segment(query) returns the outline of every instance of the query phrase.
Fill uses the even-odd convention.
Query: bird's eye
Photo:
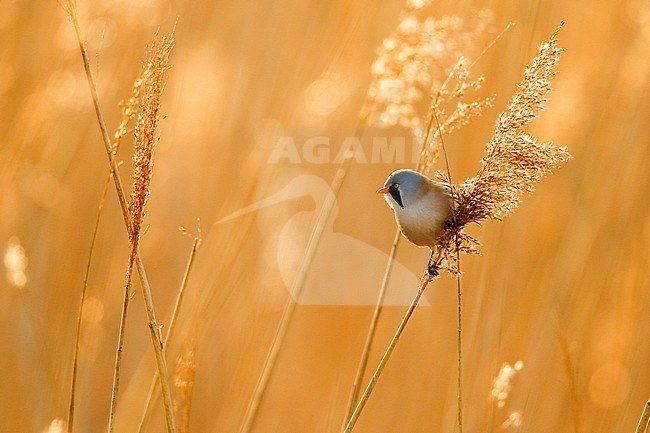
[[[394,183],[392,186],[397,189],[398,187],[399,189],[399,183]]]

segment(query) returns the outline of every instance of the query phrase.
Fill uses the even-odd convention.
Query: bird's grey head
[[[389,176],[385,183],[383,188],[378,192],[385,194],[386,199],[391,205],[391,200],[399,206],[403,208],[413,202],[422,192],[422,182],[424,178],[421,174],[415,171],[407,169],[402,169],[394,172]]]

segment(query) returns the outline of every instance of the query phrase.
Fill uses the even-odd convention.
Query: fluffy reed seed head
[[[432,102],[428,114],[419,161],[416,166],[416,170],[426,174],[439,159],[442,137],[450,134],[469,123],[476,118],[482,115],[485,110],[493,106],[494,97],[488,97],[473,99],[468,98],[470,91],[473,96],[481,87],[484,81],[484,77],[480,76],[476,79],[471,79],[471,72],[465,65],[465,59],[461,57],[450,73],[447,79],[436,93],[431,95]],[[454,83],[451,91],[449,87],[450,83]]]
[[[128,124],[135,118],[139,111],[141,98],[145,85],[148,81],[151,73],[153,57],[149,56],[148,60],[143,65],[141,72],[134,82],[128,99],[123,100],[118,103],[121,113],[121,120],[114,134],[114,140],[112,144],[112,154],[116,155],[119,150],[120,145],[123,139],[129,133]]]
[[[534,191],[534,184],[572,157],[565,147],[557,147],[549,143],[542,143],[523,130],[544,108],[561,51],[557,44],[557,35],[563,23],[547,42],[541,45],[537,54],[525,69],[523,78],[505,112],[499,115],[494,134],[481,161],[482,165],[477,175],[467,180],[460,186],[450,185],[457,202],[453,220],[446,229],[434,253],[433,266],[454,273],[459,273],[458,258],[460,253],[477,253],[477,240],[462,231],[469,222],[479,223],[486,218],[500,220],[515,209],[521,200],[522,193]],[[437,177],[444,182],[451,183],[446,173],[438,171]]]
[[[166,77],[166,72],[169,67],[169,57],[174,43],[173,34],[168,38],[163,38],[158,47],[153,46],[149,51],[147,64],[151,66],[149,75],[144,83],[144,93],[141,100],[134,133],[135,137],[131,197],[129,208],[131,223],[130,241],[133,249],[139,237],[144,216],[146,199],[150,193],[150,184],[152,173],[154,147],[158,141],[157,128],[160,118],[160,98],[164,88]]]
[[[408,0],[401,13],[400,23],[378,50],[378,56],[371,68],[372,76],[365,103],[360,113],[360,118],[368,124],[385,127],[398,125],[410,129],[416,133],[424,128],[419,107],[431,90],[439,87],[444,76],[462,54],[475,44],[477,37],[485,32],[492,22],[492,15],[488,12],[483,11],[465,16],[448,16],[435,19],[431,17],[422,18],[424,8],[431,2],[426,0]]]
[[[566,148],[540,142],[536,138],[525,133],[524,129],[544,109],[562,49],[557,46],[557,36],[562,24],[548,42],[541,45],[537,55],[525,69],[523,78],[506,111],[499,115],[494,134],[487,146],[485,155],[481,161],[481,168],[476,176],[466,181],[459,191],[461,198],[462,212],[459,217],[466,222],[477,222],[486,218],[501,219],[514,210],[520,202],[522,193],[534,191],[534,183],[540,180],[571,157]]]

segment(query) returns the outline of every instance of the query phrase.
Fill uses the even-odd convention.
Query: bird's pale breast
[[[445,221],[451,218],[450,198],[441,192],[435,190],[418,199],[415,203],[411,203],[403,208],[395,208],[395,216],[398,224],[405,237],[411,242],[419,246],[433,247],[437,242],[438,237],[443,233]]]

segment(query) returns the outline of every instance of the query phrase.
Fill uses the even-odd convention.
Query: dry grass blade
[[[376,333],[377,327],[383,308],[386,292],[393,267],[394,259],[401,235],[401,231],[397,230],[391,248],[387,265],[385,269],[377,301],[373,312],[361,357],[355,377],[349,399],[344,422],[347,423],[350,419],[357,404],[362,381],[365,375],[366,370],[369,357]]]
[[[118,167],[113,157],[113,152],[105,121],[99,102],[94,76],[90,67],[90,61],[82,38],[75,5],[72,0],[67,0],[61,3],[63,7],[69,15],[74,28],[94,108],[100,129],[104,146],[111,171],[127,233],[131,234],[130,215]],[[164,357],[162,343],[159,333],[159,326],[156,319],[151,290],[139,249],[137,246],[135,257],[140,280],[149,324],[149,332],[159,373],[164,401],[167,428],[168,432],[175,432],[173,417],[173,410],[166,362]],[[173,46],[173,37],[162,44],[169,53]]]
[[[577,372],[570,345],[564,332],[558,330],[557,335],[564,362],[564,367],[569,383],[571,399],[571,406],[573,417],[574,429],[575,433],[582,433],[584,430],[583,426],[584,426],[582,406],[580,400],[578,383],[577,382]]]

